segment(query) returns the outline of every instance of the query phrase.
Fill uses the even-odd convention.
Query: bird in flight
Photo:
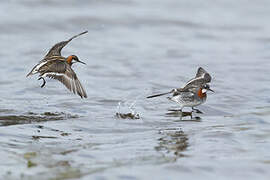
[[[84,64],[86,64],[84,62],[80,61],[78,57],[75,55],[71,55],[67,57],[63,57],[61,54],[61,50],[71,41],[75,38],[82,35],[87,33],[89,31],[85,31],[81,33],[74,36],[68,40],[64,41],[58,43],[53,46],[42,60],[35,66],[33,68],[27,75],[26,77],[27,77],[34,74],[39,73],[39,80],[43,79],[43,83],[40,87],[44,87],[46,83],[45,77],[58,80],[59,81],[64,84],[67,88],[75,94],[77,94],[82,98],[87,98],[87,95],[85,91],[76,74],[72,68],[72,64],[76,63],[77,62]]]

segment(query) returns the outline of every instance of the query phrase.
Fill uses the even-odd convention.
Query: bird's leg
[[[44,78],[42,77],[41,77],[37,80],[41,80],[42,78],[43,81],[43,85],[42,83],[41,88],[43,88],[45,86],[46,82]]]
[[[193,111],[197,113],[203,114],[203,112],[198,109],[195,109],[193,106],[192,109],[192,113]]]

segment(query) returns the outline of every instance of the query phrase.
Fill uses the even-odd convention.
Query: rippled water
[[[270,157],[270,101],[269,92],[270,44],[269,1],[254,2],[243,0],[238,1],[228,0],[215,1],[207,0],[192,1],[178,0],[157,1],[129,0],[102,1],[98,0],[87,1],[15,0],[0,2],[0,53],[1,59],[0,84],[0,179],[130,179],[217,179],[269,179]],[[41,82],[37,81],[37,77],[26,78],[25,76],[54,43],[67,39],[87,29],[89,33],[73,41],[63,50],[63,55],[75,54],[88,65],[75,64],[74,68],[88,94],[88,98],[83,100],[69,92],[63,85],[53,80],[48,81],[45,88],[39,88]],[[181,118],[179,114],[167,110],[178,107],[164,97],[149,100],[144,97],[156,93],[165,92],[176,87],[180,87],[188,80],[194,76],[199,65],[203,67],[213,76],[212,87],[216,92],[208,95],[207,102],[198,108],[205,113]],[[129,118],[129,113],[137,114],[139,118]],[[116,112],[128,115],[127,117],[117,116]]]

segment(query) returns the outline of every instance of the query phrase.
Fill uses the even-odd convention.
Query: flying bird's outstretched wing
[[[69,39],[70,40],[60,42],[54,45],[49,51],[46,55],[44,59],[45,61],[46,57],[51,56],[61,56],[61,51],[63,47],[64,47],[71,41],[75,38],[88,32],[89,31],[85,31],[81,33],[76,35]]]
[[[58,80],[62,83],[71,91],[75,94],[77,94],[82,98],[87,98],[87,95],[76,74],[72,69],[70,65],[64,61],[58,60],[54,60],[56,61],[50,61],[40,68],[40,76],[45,77],[45,76],[50,78]]]

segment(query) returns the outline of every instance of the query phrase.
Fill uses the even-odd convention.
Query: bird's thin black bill
[[[87,64],[81,61],[78,61],[78,62],[86,65]]]

